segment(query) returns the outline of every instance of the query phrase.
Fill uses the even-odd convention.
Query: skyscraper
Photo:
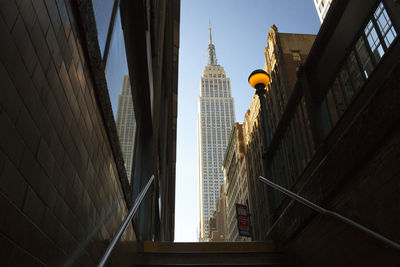
[[[226,77],[224,68],[217,63],[215,47],[212,42],[211,27],[209,29],[209,36],[210,42],[208,46],[208,63],[205,67],[201,79],[201,89],[199,99],[198,130],[199,179],[200,231],[199,241],[207,241],[209,237],[209,228],[208,223],[210,217],[216,208],[216,201],[219,196],[219,189],[223,181],[223,177],[222,164],[231,129],[235,120],[234,103],[231,93],[230,79]]]
[[[125,74],[123,81],[122,92],[119,96],[118,103],[117,117],[116,122],[117,130],[121,146],[123,157],[125,162],[125,166],[129,183],[131,179],[132,164],[132,160],[134,144],[135,126],[136,124],[135,120],[131,90],[129,76]]]
[[[319,17],[321,22],[322,23],[326,15],[331,4],[332,0],[314,0],[314,3]]]

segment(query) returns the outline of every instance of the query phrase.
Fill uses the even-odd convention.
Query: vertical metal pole
[[[260,103],[261,114],[262,118],[262,124],[264,135],[264,140],[263,157],[265,156],[268,148],[271,142],[269,124],[268,125],[267,111],[265,93],[266,95],[266,88],[262,84],[256,87],[256,94],[258,95]],[[270,188],[267,188],[267,194],[268,204],[267,203],[268,210],[268,220],[271,225],[271,221],[274,216],[273,217],[273,212],[275,208],[276,199],[275,192],[275,191]],[[265,166],[265,169],[266,173],[269,177],[273,176],[271,174],[271,170],[268,165],[268,162]]]
[[[264,144],[265,142],[264,153],[266,150],[270,143],[269,127],[268,123],[266,106],[265,99],[265,88],[259,88],[257,89],[256,90],[256,94],[258,95],[260,103],[261,114],[262,118],[262,124],[264,135]]]

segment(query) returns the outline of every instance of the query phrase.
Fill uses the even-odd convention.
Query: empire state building
[[[219,196],[219,188],[224,183],[222,167],[224,156],[232,127],[235,121],[234,101],[231,95],[231,90],[230,79],[226,76],[224,68],[217,63],[215,47],[212,41],[211,28],[210,26],[209,31],[208,62],[203,71],[201,79],[198,115],[198,148],[199,170],[199,186],[200,226],[199,241],[208,241],[209,235],[209,220],[216,208],[216,201]]]

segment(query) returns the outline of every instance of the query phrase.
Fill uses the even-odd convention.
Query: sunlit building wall
[[[246,237],[239,235],[237,215],[236,208],[236,204],[246,204],[243,200],[242,192],[243,192],[241,187],[242,183],[241,170],[243,166],[244,156],[243,130],[241,124],[235,123],[230,134],[230,138],[224,160],[223,166],[225,186],[226,202],[226,217],[227,241],[246,241]]]
[[[219,197],[216,202],[216,209],[213,214],[209,221],[210,226],[210,236],[209,241],[212,242],[225,242],[227,241],[226,230],[226,196],[224,192],[224,186],[223,184],[220,188],[219,193],[220,191]]]
[[[265,152],[271,148],[265,146],[264,129],[261,122],[260,105],[259,97],[255,96],[252,101],[249,109],[246,113],[243,125],[244,131],[246,151],[246,160],[249,208],[250,209],[253,240],[266,240],[267,229],[271,226],[271,207],[275,208],[281,196],[278,192],[271,190],[264,186],[259,186],[258,176],[275,177],[282,175],[281,181],[288,183],[289,177],[286,173],[289,168],[282,167],[283,162],[287,162],[303,167],[309,159],[305,157],[314,149],[308,139],[309,123],[303,100],[297,110],[294,121],[296,132],[290,133],[295,136],[296,142],[285,143],[280,150],[289,149],[300,151],[299,155],[292,153],[285,154],[286,158],[280,158],[280,160],[266,161]],[[265,101],[266,105],[269,136],[274,136],[279,129],[278,125],[282,119],[285,110],[293,94],[293,89],[296,83],[297,73],[301,65],[304,64],[316,35],[304,34],[280,33],[276,25],[272,25],[267,37],[267,45],[264,50],[265,60],[264,70],[270,74],[271,81],[267,89]],[[272,165],[274,169],[267,171],[266,164]],[[305,152],[299,149],[307,149]]]

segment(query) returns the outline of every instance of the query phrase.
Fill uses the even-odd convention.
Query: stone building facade
[[[280,121],[292,95],[297,76],[296,75],[299,68],[305,61],[316,35],[304,34],[300,34],[280,33],[274,24],[268,33],[267,44],[264,53],[266,61],[264,69],[270,74],[271,78],[266,94],[266,104],[269,135],[274,136]],[[278,174],[279,165],[283,162],[276,160],[268,163],[265,159],[267,148],[264,142],[264,130],[261,123],[260,105],[258,96],[254,96],[249,109],[245,115],[244,129],[245,135],[247,177],[249,196],[249,205],[251,213],[251,221],[253,229],[253,240],[262,240],[266,238],[267,230],[271,224],[277,202],[281,196],[280,193],[265,187],[260,186],[257,180],[258,176],[270,177],[273,181]],[[299,107],[295,122],[297,143],[292,145],[292,149],[299,151],[303,148],[303,144],[308,144],[307,119],[303,112],[304,106]],[[305,154],[301,154],[301,157],[289,159],[298,164],[306,164]],[[285,154],[286,157],[293,157],[293,154]],[[312,145],[306,149],[312,150]],[[266,168],[266,164],[270,165],[269,169]]]
[[[267,192],[265,188],[258,186],[257,177],[261,175],[265,176],[263,157],[263,148],[264,144],[263,137],[264,136],[261,124],[260,104],[258,96],[255,95],[252,100],[249,110],[246,111],[245,118],[243,123],[245,150],[245,157],[247,172],[248,197],[252,235],[253,240],[265,240],[265,230],[268,225],[268,221],[267,212],[261,209],[269,208],[265,203],[268,203]]]
[[[297,79],[297,72],[299,68],[306,60],[309,52],[314,42],[316,36],[311,34],[301,34],[283,33],[279,32],[277,26],[273,25],[270,29],[267,38],[267,45],[264,52],[265,60],[264,70],[271,75],[270,83],[267,89],[266,97],[267,109],[267,113],[270,135],[271,137],[273,135],[291,96]]]
[[[219,195],[219,199],[218,197],[216,205],[216,209],[213,214],[213,215],[210,219],[209,226],[210,224],[210,236],[209,241],[212,242],[223,242],[227,241],[226,226],[226,196],[224,192],[224,185],[221,185]]]
[[[242,125],[238,123],[235,123],[232,128],[222,168],[224,172],[224,180],[226,200],[226,213],[227,241],[245,241],[246,237],[239,236],[236,208],[236,204],[246,204],[243,200],[241,185],[243,184],[241,175],[243,166],[244,156],[243,134]]]

